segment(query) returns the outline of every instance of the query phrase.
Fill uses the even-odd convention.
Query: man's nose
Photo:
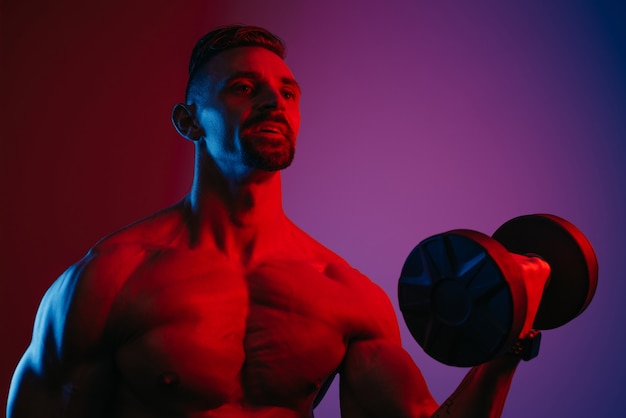
[[[280,91],[280,90],[271,86],[266,86],[258,97],[258,102],[257,106],[261,109],[285,109],[285,100]]]

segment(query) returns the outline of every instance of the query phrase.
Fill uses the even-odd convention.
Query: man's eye
[[[242,96],[246,96],[250,95],[254,93],[254,87],[248,84],[237,84],[233,86],[232,85],[231,90],[235,93]]]
[[[283,98],[287,100],[294,100],[296,97],[295,93],[289,90],[284,90],[282,93]]]

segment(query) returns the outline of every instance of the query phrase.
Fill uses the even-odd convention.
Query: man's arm
[[[471,369],[456,390],[441,406],[432,417],[500,417],[508,394],[515,370],[520,361],[519,357],[511,356],[503,356]]]
[[[112,393],[113,368],[98,358],[73,361],[65,365],[43,365],[47,361],[38,356],[37,349],[31,346],[26,352],[17,367],[11,386],[7,410],[7,417],[11,418],[76,417],[99,417],[106,413]]]
[[[470,370],[456,390],[441,406],[433,416],[438,417],[486,417],[493,418],[500,417],[505,403],[516,368],[520,361],[520,357],[511,355],[503,355]],[[527,314],[519,338],[528,336],[530,332],[540,304],[543,293],[549,279],[550,267],[547,263],[539,258],[513,255],[522,269],[527,299]]]
[[[354,343],[345,360],[341,383],[342,418],[382,417],[396,418],[405,417],[500,417],[519,358],[512,356],[502,357],[471,369],[454,393],[439,407],[432,397],[420,372],[407,352],[398,343],[382,340],[373,340]]]
[[[32,340],[16,369],[11,384],[7,408],[7,418],[80,417],[98,417],[105,413],[113,395],[115,373],[112,350],[104,335],[110,308],[119,287],[121,273],[130,267],[117,257],[93,251],[84,259],[69,269],[52,285],[43,298],[36,316]]]
[[[7,416],[12,418],[78,416],[76,413],[90,411],[82,403],[94,403],[97,399],[88,399],[94,391],[107,392],[106,387],[110,377],[102,364],[102,353],[98,353],[89,341],[89,333],[82,330],[80,325],[90,326],[86,323],[79,324],[72,318],[78,315],[76,298],[83,269],[79,263],[69,269],[48,289],[39,307],[34,326],[32,341],[18,365],[12,380],[7,411]],[[92,416],[98,416],[94,408]]]
[[[407,417],[484,417],[495,418],[501,415],[515,371],[520,360],[518,356],[504,355],[471,369],[453,394],[439,407],[433,399],[419,370],[409,355],[401,346],[399,340],[393,333],[382,333],[379,337],[353,342],[348,348],[343,367],[341,385],[342,418]],[[527,316],[519,337],[527,336],[534,321],[550,271],[549,266],[543,261],[537,258],[518,257],[523,271],[527,296]],[[394,315],[387,310],[380,309],[381,315]]]
[[[354,299],[364,304],[358,309],[358,313],[366,328],[358,328],[359,332],[350,340],[340,370],[340,397],[342,418],[384,418],[409,417],[413,418],[429,416],[439,407],[430,393],[422,375],[410,356],[401,346],[400,333],[396,316],[390,300],[382,289],[348,265],[339,263],[330,265],[325,272],[331,277],[342,278],[354,294]]]
[[[340,384],[341,418],[404,418],[415,418],[430,417],[438,407],[437,403],[432,396],[421,373],[409,355],[397,341],[386,339],[374,339],[354,342],[350,345],[342,367]]]

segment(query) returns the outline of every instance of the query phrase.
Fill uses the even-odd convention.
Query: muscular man
[[[32,341],[16,369],[9,397],[8,416],[12,418],[65,417],[267,417],[282,418],[311,417],[314,403],[326,381],[339,372],[342,417],[499,416],[519,358],[508,355],[472,369],[454,394],[440,408],[432,398],[419,371],[401,345],[397,322],[389,299],[380,288],[293,224],[282,210],[280,171],[292,162],[300,119],[300,89],[284,60],[283,42],[261,28],[232,26],[211,31],[197,44],[192,56],[186,102],[173,107],[173,123],[180,134],[195,143],[195,173],[192,189],[182,202],[123,229],[100,241],[84,258],[67,270],[51,287],[43,298],[36,318]],[[537,290],[529,294],[529,318],[523,332],[529,331],[547,274],[546,264],[528,261],[524,268]]]

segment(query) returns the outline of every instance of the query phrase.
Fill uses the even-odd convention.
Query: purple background
[[[595,299],[585,314],[560,329],[545,332],[540,357],[519,367],[504,412],[505,417],[618,416],[625,392],[623,301],[626,295],[621,263],[625,249],[626,9],[617,2],[591,1],[462,2],[442,1],[178,1],[114,1],[94,3],[78,1],[2,0],[2,138],[0,142],[2,267],[0,314],[3,337],[0,379],[3,397],[16,362],[27,345],[37,304],[50,282],[104,234],[181,199],[191,180],[192,146],[175,134],[168,120],[172,104],[182,99],[188,55],[197,37],[218,24],[249,23],[267,27],[288,41],[288,62],[303,88],[302,110],[303,118],[295,164],[284,173],[284,206],[291,219],[381,285],[396,303],[396,281],[405,256],[418,241],[432,234],[460,227],[491,233],[511,216],[539,212],[555,213],[580,226],[594,245],[600,262],[600,282]],[[457,386],[466,370],[441,365],[425,356],[402,325],[404,342],[440,403]],[[335,386],[317,411],[318,418],[339,416]]]

